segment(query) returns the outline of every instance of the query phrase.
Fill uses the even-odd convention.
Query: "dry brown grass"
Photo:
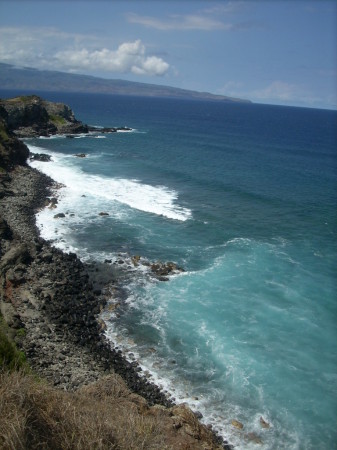
[[[0,377],[0,449],[5,450],[51,449],[68,450],[99,450],[107,449],[148,450],[169,449],[164,440],[165,434],[162,421],[150,414],[143,414],[147,407],[144,400],[128,391],[123,382],[117,375],[112,375],[89,387],[84,388],[76,393],[72,393],[58,390],[36,380],[32,377],[19,372],[1,372]]]

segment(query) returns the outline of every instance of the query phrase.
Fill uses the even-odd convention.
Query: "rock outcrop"
[[[133,129],[125,126],[117,127],[108,127],[100,128],[87,125],[76,119],[74,113],[70,107],[62,103],[58,103],[47,101],[36,95],[22,96],[4,100],[0,100],[0,117],[6,125],[8,130],[12,132],[19,138],[45,136],[49,136],[57,134],[63,134],[70,138],[77,134],[98,133],[112,133],[120,131],[130,131]]]
[[[69,134],[88,133],[89,127],[76,119],[72,110],[66,105],[62,103],[56,103],[47,101],[35,95],[23,96],[0,101],[0,106],[6,113],[6,120],[8,128],[14,132],[19,137],[49,136],[55,134]]]
[[[0,105],[0,183],[1,181],[1,175],[3,175],[1,168],[4,170],[9,169],[17,165],[21,165],[25,163],[29,155],[28,148],[19,140],[15,136],[8,126],[8,115],[6,110]]]

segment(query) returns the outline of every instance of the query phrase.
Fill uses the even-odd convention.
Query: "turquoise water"
[[[144,266],[132,267],[121,280],[128,295],[116,314],[105,312],[109,337],[127,352],[132,352],[146,371],[179,401],[186,401],[238,448],[257,448],[246,436],[253,431],[262,441],[262,449],[336,449],[337,385],[336,275],[337,243],[336,237],[337,113],[332,111],[257,105],[236,105],[208,102],[65,94],[45,94],[48,99],[62,101],[70,105],[78,118],[91,125],[132,127],[134,132],[75,138],[30,139],[26,141],[33,150],[51,154],[53,162],[33,164],[64,184],[56,212],[66,212],[66,219],[54,220],[55,211],[46,210],[38,215],[41,234],[66,251],[75,251],[84,259],[128,260],[129,255],[140,255],[150,261],[175,261],[186,270],[165,282],[154,281]],[[241,421],[245,427],[241,431],[231,425],[232,418]],[[271,425],[267,430],[261,427],[260,416]],[[87,158],[75,158],[75,153],[88,153]],[[104,210],[109,216],[98,216]]]

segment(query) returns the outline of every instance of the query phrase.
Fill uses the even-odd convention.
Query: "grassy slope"
[[[103,449],[170,449],[163,440],[163,422],[151,414],[141,414],[147,408],[144,400],[130,392],[118,375],[111,375],[90,387],[84,387],[76,393],[66,392],[53,388],[31,375],[23,353],[18,350],[9,336],[9,329],[0,315],[0,446],[2,450],[11,449],[20,450],[33,448],[54,449],[76,449],[80,450]]]
[[[8,335],[9,328],[0,317],[0,450],[131,450],[219,450],[223,447],[214,443],[210,432],[199,423],[193,412],[181,404],[168,409],[161,406],[149,407],[145,399],[131,392],[118,374],[111,374],[88,386],[84,386],[75,392],[68,392],[52,387],[32,374],[22,353],[18,351]]]
[[[15,369],[22,370],[26,372],[28,371],[28,367],[24,353],[18,350],[15,345],[13,341],[9,338],[9,329],[2,316],[0,312],[0,368],[4,368],[7,370],[11,371]]]

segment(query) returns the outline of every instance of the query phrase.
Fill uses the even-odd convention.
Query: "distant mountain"
[[[64,92],[99,93],[105,94],[128,95],[181,98],[192,99],[203,99],[220,101],[225,102],[239,102],[250,103],[250,101],[242,99],[183,89],[167,86],[158,85],[127,81],[118,79],[104,79],[96,77],[84,75],[72,74],[56,71],[41,70],[25,67],[20,67],[4,63],[0,63],[0,88],[7,90],[14,89],[30,91],[49,91]]]

